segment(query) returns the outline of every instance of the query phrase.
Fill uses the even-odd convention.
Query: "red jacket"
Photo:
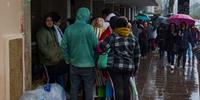
[[[112,31],[112,30],[109,26],[101,35],[99,39],[99,41],[101,41],[105,39],[106,37],[110,36],[110,35]]]

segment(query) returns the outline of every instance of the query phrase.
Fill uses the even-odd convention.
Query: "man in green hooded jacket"
[[[63,38],[61,45],[64,57],[66,62],[71,64],[70,72],[71,88],[71,100],[77,100],[79,87],[80,84],[83,80],[84,86],[83,84],[85,91],[85,100],[93,100],[93,90],[95,79],[95,68],[94,49],[98,42],[97,38],[92,26],[88,24],[90,16],[90,12],[88,8],[83,7],[78,10],[75,23],[67,27],[65,30]]]

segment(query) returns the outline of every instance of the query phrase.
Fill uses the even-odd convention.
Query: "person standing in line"
[[[63,88],[65,88],[65,84],[64,75],[67,71],[67,67],[68,67],[64,60],[63,56],[62,55],[59,43],[59,39],[57,38],[57,34],[55,28],[54,29],[54,24],[53,17],[51,13],[48,13],[45,17],[43,23],[43,27],[41,27],[39,31],[36,33],[36,37],[39,53],[39,59],[41,64],[45,65],[48,71],[49,77],[50,78],[49,82],[52,83],[56,82],[60,84]],[[62,39],[62,37],[59,38]]]
[[[130,91],[129,89],[130,85],[130,81],[129,81],[131,76],[136,74],[139,64],[140,55],[140,51],[139,44],[135,36],[133,35],[128,27],[128,22],[126,19],[122,18],[118,18],[115,24],[114,30],[112,34],[104,39],[98,46],[97,48],[100,48],[100,51],[97,52],[104,52],[110,48],[110,51],[108,55],[108,61],[107,66],[108,64],[108,70],[114,85],[115,91],[115,96],[116,100],[130,100]]]
[[[89,24],[90,14],[91,14],[88,8],[82,7],[83,8],[79,8],[76,15],[76,19],[75,23],[67,27],[65,30],[63,38],[61,45],[63,54],[66,62],[71,64],[70,71],[71,91],[70,100],[78,100],[78,93],[81,81],[83,83],[85,95],[85,100],[93,100],[93,91],[95,84],[95,76],[96,72],[95,65],[95,58],[94,51],[97,45],[98,41],[98,40],[92,26]]]

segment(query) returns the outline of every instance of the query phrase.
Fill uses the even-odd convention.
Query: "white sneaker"
[[[175,68],[174,65],[170,65],[170,68],[173,69]]]

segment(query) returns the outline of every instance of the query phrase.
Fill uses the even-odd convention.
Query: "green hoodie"
[[[89,9],[83,7],[78,10],[75,23],[66,28],[64,34],[61,45],[62,50],[65,60],[73,65],[77,67],[93,67],[95,66],[94,53],[94,49],[96,46],[98,42],[97,38],[92,26],[86,23],[89,21],[90,13]]]

